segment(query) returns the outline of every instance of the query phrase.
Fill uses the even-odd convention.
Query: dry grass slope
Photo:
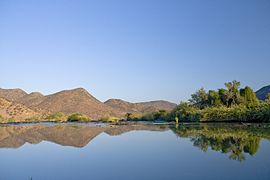
[[[25,105],[14,102],[11,102],[3,98],[0,98],[0,112],[1,116],[3,116],[5,120],[10,119],[15,119],[21,121],[27,118],[34,117],[32,116],[37,116],[40,114],[32,110],[25,106]]]

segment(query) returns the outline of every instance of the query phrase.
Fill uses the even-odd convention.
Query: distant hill
[[[116,109],[125,113],[143,114],[146,113],[153,112],[161,110],[165,110],[169,111],[176,107],[176,104],[166,101],[161,101],[163,100],[157,101],[144,102],[136,103],[132,103],[118,99],[110,99],[105,102],[104,103]]]
[[[110,99],[104,103],[98,100],[83,88],[75,88],[77,89],[67,90],[61,91],[53,94],[44,96],[44,95],[38,92],[35,92],[28,94],[24,91],[20,89],[0,89],[0,96],[2,104],[6,104],[7,105],[0,110],[0,115],[5,116],[9,118],[17,118],[30,117],[39,114],[41,115],[51,113],[62,112],[68,115],[76,112],[81,113],[87,115],[93,119],[99,119],[103,117],[117,117],[121,118],[127,113],[133,113],[139,115],[146,113],[153,112],[160,110],[171,110],[177,105],[166,101],[156,101],[136,103],[132,103],[128,102],[118,99]],[[15,106],[20,108],[10,108]],[[25,109],[22,112],[21,109]]]
[[[258,99],[263,100],[265,100],[267,97],[268,93],[270,93],[270,85],[268,86],[266,86],[260,89],[256,92],[256,94],[258,98]]]

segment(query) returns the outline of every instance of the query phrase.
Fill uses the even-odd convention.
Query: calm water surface
[[[93,126],[93,124],[37,124],[33,125],[0,126],[0,180],[20,180],[69,179],[73,180],[94,179],[156,179],[201,179],[257,179],[270,179],[270,125],[255,125],[219,124],[181,125],[177,127],[169,126],[139,124],[115,126]]]

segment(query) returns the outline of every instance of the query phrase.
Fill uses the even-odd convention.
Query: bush
[[[267,103],[262,103],[262,104],[251,106],[238,105],[230,107],[230,108],[225,107],[213,108],[208,108],[201,110],[201,121],[227,121],[248,122],[269,122],[270,120],[270,105],[266,104]]]
[[[154,121],[155,120],[155,116],[154,113],[146,113],[148,114],[144,114],[140,119],[140,120],[145,121]]]
[[[35,122],[39,120],[40,120],[40,116],[31,116],[33,117],[29,117],[25,119],[24,120],[28,122]]]
[[[170,113],[165,110],[160,110],[156,112],[153,112],[147,113],[140,117],[135,117],[131,120],[144,121],[153,121],[157,120],[164,121],[168,121],[172,118],[170,118],[171,113]]]
[[[71,114],[70,117],[69,115],[67,121],[73,122],[76,121],[89,121],[92,119],[87,116],[79,113],[73,113],[75,114]]]
[[[188,103],[182,102],[172,111],[172,114],[174,114],[174,117],[176,117],[180,120],[178,121],[190,122],[188,121],[195,122],[196,122],[200,120],[200,114],[201,110],[200,109],[193,106]],[[172,119],[173,115],[171,115],[172,120],[175,120],[175,118],[173,118]]]
[[[46,120],[59,121],[66,121],[67,119],[67,117],[64,113],[58,112],[57,113],[51,114],[45,117]]]
[[[106,122],[118,123],[120,120],[120,118],[112,117],[106,116],[108,117],[104,117],[99,120]]]

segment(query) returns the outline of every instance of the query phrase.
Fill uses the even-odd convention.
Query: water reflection
[[[244,153],[247,153],[252,156],[256,154],[259,149],[260,142],[262,138],[266,139],[270,139],[270,130],[269,125],[265,124],[258,125],[258,124],[249,125],[229,124],[200,124],[202,125],[184,126],[176,127],[172,128],[173,132],[180,137],[186,137],[190,138],[194,146],[200,149],[205,152],[210,148],[215,151],[222,152],[220,153],[228,154],[229,159],[241,161],[245,160],[245,156]]]
[[[134,124],[115,126],[108,126],[104,125],[100,126],[96,126],[92,124],[90,126],[86,124],[60,124],[56,125],[50,124],[38,124],[32,125],[0,126],[0,148],[18,148],[27,143],[33,144],[37,144],[43,141],[47,141],[66,146],[80,147],[84,147],[92,140],[101,133],[105,133],[109,135],[114,136],[120,135],[127,132],[137,130],[160,131],[167,130],[162,127],[153,125],[139,124]]]
[[[85,146],[101,133],[105,133],[111,136],[118,136],[124,133],[137,130],[158,131],[163,131],[172,130],[179,138],[188,138],[192,141],[194,146],[206,152],[210,148],[215,151],[228,154],[229,159],[241,161],[245,160],[245,152],[252,156],[256,154],[259,148],[260,142],[262,138],[266,139],[270,139],[270,129],[268,124],[259,125],[219,124],[180,125],[175,127],[162,125],[138,124],[133,124],[114,126],[107,126],[103,125],[101,126],[77,124],[62,124],[58,125],[46,124],[35,124],[37,125],[3,126],[0,127],[0,148],[18,148],[26,143],[37,144],[43,141],[47,141],[59,144],[65,146],[71,146],[80,148]]]

